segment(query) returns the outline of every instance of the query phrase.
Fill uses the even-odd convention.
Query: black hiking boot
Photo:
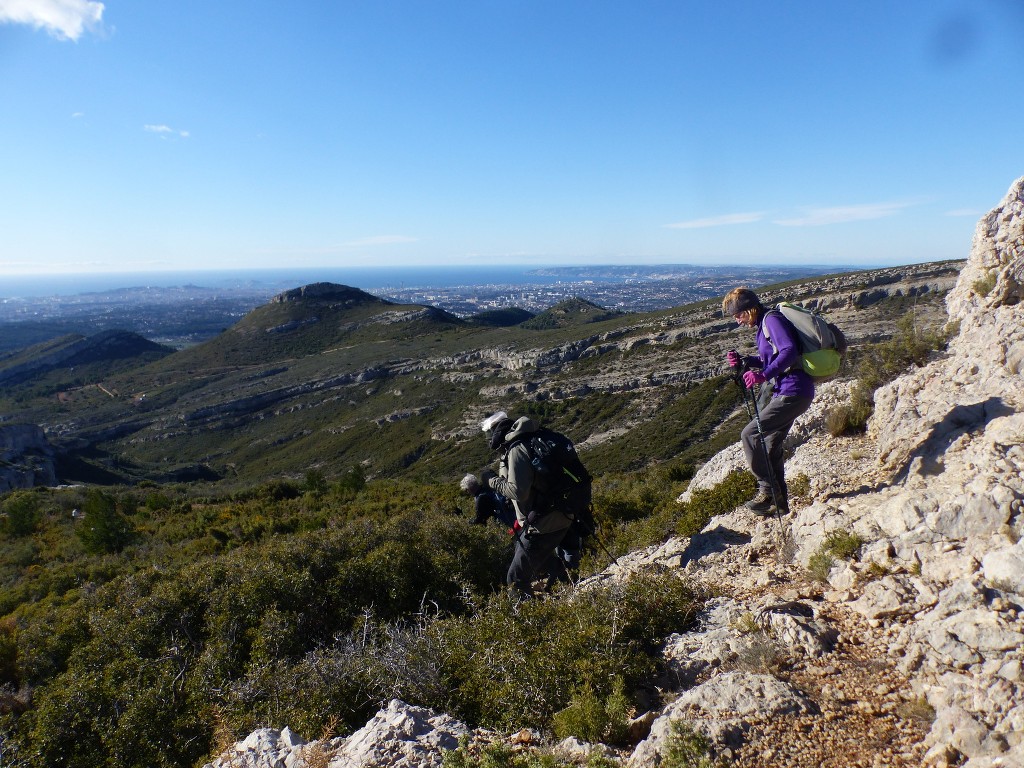
[[[746,505],[747,509],[756,514],[762,516],[767,516],[776,511],[781,515],[787,515],[790,511],[787,498],[785,492],[776,491],[774,497],[770,490],[759,489],[757,495]],[[778,505],[775,504],[777,499]]]
[[[760,487],[755,497],[746,504],[747,509],[756,514],[763,515],[768,514],[771,510],[773,506],[773,499],[770,491]]]

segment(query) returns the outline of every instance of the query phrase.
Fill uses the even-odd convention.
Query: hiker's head
[[[759,318],[764,312],[764,308],[758,296],[751,290],[744,287],[732,289],[724,298],[722,304],[723,315],[732,316],[740,325],[755,326]]]
[[[500,447],[506,436],[512,428],[514,421],[503,411],[498,411],[481,422],[481,428],[488,437],[489,444],[492,450],[496,450]]]
[[[477,496],[481,489],[481,485],[479,479],[473,474],[467,474],[462,479],[460,483],[460,489],[462,493],[468,496]]]
[[[536,432],[540,426],[530,416],[523,416],[515,420],[505,438],[506,441],[512,441],[526,434]]]

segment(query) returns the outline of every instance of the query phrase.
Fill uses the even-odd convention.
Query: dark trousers
[[[565,577],[565,567],[554,552],[566,534],[568,529],[546,533],[538,533],[528,534],[524,531],[517,539],[512,561],[507,574],[507,583],[514,586],[521,592],[528,595],[533,595],[532,581],[548,575],[555,575],[558,581]]]
[[[795,420],[810,407],[813,397],[777,396],[771,398],[763,407],[759,407],[760,421],[767,450],[767,461],[761,445],[757,419],[753,420],[744,427],[741,433],[741,441],[747,462],[760,487],[767,491],[771,492],[771,479],[774,478],[777,489],[786,495],[783,443]]]
[[[578,569],[581,561],[583,545],[583,530],[581,524],[575,520],[556,549],[556,555],[569,571],[574,571]]]

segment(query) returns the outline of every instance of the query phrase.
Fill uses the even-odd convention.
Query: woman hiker
[[[787,488],[785,483],[783,443],[796,418],[808,409],[814,397],[815,389],[813,378],[800,368],[801,351],[796,329],[780,312],[767,310],[752,290],[742,287],[731,290],[724,298],[722,304],[723,314],[732,316],[739,324],[756,329],[757,356],[742,356],[733,349],[726,354],[729,367],[744,369],[743,382],[748,389],[770,381],[772,387],[762,387],[758,415],[741,431],[741,441],[747,462],[758,483],[757,495],[746,505],[749,510],[761,515],[769,514],[777,501],[779,514],[789,513]],[[763,433],[764,445],[762,449],[759,431]]]

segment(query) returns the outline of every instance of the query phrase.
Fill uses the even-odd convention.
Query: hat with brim
[[[741,312],[757,308],[761,306],[761,302],[753,291],[742,291],[723,302],[723,312],[728,315],[733,316]]]

